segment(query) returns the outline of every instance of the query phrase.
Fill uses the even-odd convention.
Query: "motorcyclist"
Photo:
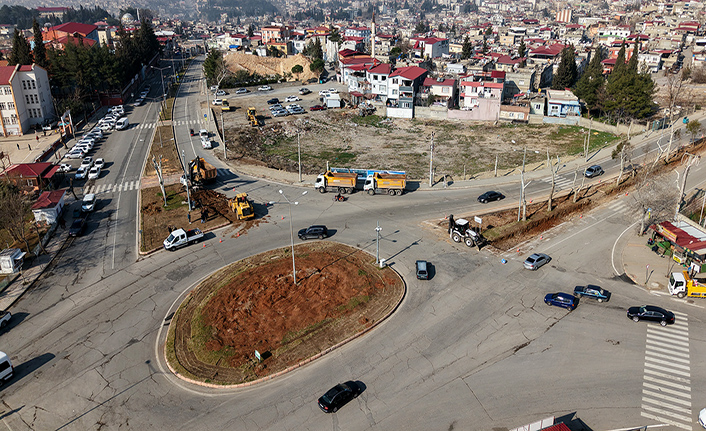
[[[337,195],[336,193],[335,200],[338,201],[342,201],[343,199],[342,194],[341,196],[340,191]]]

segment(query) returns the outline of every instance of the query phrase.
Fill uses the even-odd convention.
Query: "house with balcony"
[[[344,30],[343,37],[351,37],[362,38],[364,44],[366,44],[370,41],[371,33],[371,29],[367,27],[349,27]]]
[[[414,114],[414,103],[415,97],[423,83],[428,71],[420,67],[414,66],[409,66],[397,69],[392,72],[388,80],[388,98],[386,102],[388,117],[403,118],[413,118]]]
[[[428,106],[432,105],[450,108],[456,106],[457,94],[457,85],[456,80],[451,78],[447,79],[439,78],[438,79],[427,77],[423,82],[419,96],[422,106]]]
[[[466,77],[461,80],[460,87],[459,104],[462,110],[471,111],[472,115],[468,119],[483,121],[496,121],[499,117],[500,109],[502,98],[504,91],[504,82],[496,82],[480,80],[473,80],[473,77]]]
[[[348,86],[349,91],[356,91],[366,94],[366,71],[380,63],[379,61],[367,55],[357,56],[352,56],[345,58],[341,58],[339,53],[339,71],[340,69],[342,83]]]
[[[39,66],[33,65],[0,66],[0,125],[3,136],[16,135],[22,135],[31,131],[46,120],[50,120],[56,117],[47,71]]]
[[[370,68],[366,72],[366,79],[370,86],[370,93],[372,98],[377,101],[385,103],[387,101],[388,93],[388,87],[390,74],[392,73],[392,66],[388,63],[382,63],[378,65]]]
[[[265,26],[261,28],[261,32],[262,42],[267,45],[268,45],[274,42],[283,42],[289,38],[289,30],[287,26],[281,25],[275,25],[273,26]]]
[[[412,50],[417,58],[427,58],[431,59],[436,58],[440,58],[443,56],[448,56],[449,52],[449,40],[444,38],[428,37],[422,38],[410,38],[410,43],[413,44]]]

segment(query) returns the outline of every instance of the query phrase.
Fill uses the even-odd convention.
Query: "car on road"
[[[272,111],[272,115],[275,117],[281,117],[288,116],[289,114],[289,112],[285,109],[277,109],[279,110],[274,110]]]
[[[12,316],[11,312],[7,311],[4,311],[0,312],[0,328],[3,328],[7,326]]]
[[[259,87],[258,86],[258,91],[269,91],[273,89],[268,85],[264,85]]]
[[[88,179],[90,180],[94,180],[99,178],[100,176],[101,168],[94,166],[89,170],[88,175]]]
[[[206,149],[210,149],[212,148],[212,144],[210,139],[205,137],[202,137],[201,140],[202,148]]]
[[[311,93],[311,89],[310,91],[309,89],[304,87],[299,90],[299,94],[302,95],[306,95]]]
[[[71,165],[69,164],[63,163],[59,165],[59,169],[56,171],[61,172],[65,172],[63,173],[69,172],[73,169]]]
[[[219,90],[215,92],[216,96],[224,96],[229,94],[224,90]]]
[[[81,209],[84,212],[90,212],[94,210],[95,208],[96,199],[96,195],[92,193],[85,195],[82,200],[82,204]]]
[[[328,238],[328,231],[326,226],[322,225],[313,225],[307,228],[301,229],[298,233],[298,237],[303,240],[312,239],[316,238],[319,239]]]
[[[494,191],[489,191],[484,193],[477,198],[478,202],[482,203],[486,203],[504,199],[505,197],[504,195],[498,192]]]
[[[83,167],[79,167],[76,172],[74,177],[76,180],[80,180],[85,179],[87,174],[88,168]]]
[[[75,146],[75,147],[72,148],[70,152],[65,155],[65,157],[72,159],[79,159],[84,157],[85,155],[85,151]]]
[[[318,105],[318,104],[311,107],[310,106],[310,111],[315,111],[326,110],[326,107],[322,105]]]
[[[199,136],[202,138],[207,138],[209,137],[209,133],[208,130],[204,129],[200,129],[199,132]]]
[[[240,88],[235,91],[235,94],[244,94],[250,92],[245,88]]]
[[[69,236],[76,237],[82,235],[86,228],[87,220],[85,217],[79,217],[74,220],[69,229]]]
[[[82,161],[80,167],[91,168],[89,167],[93,166],[93,158],[89,156],[87,157],[85,157]]]
[[[326,413],[334,413],[351,400],[357,397],[361,392],[360,385],[352,381],[346,381],[348,382],[338,384],[329,390],[318,399],[318,404],[322,411]]]
[[[604,172],[601,166],[597,165],[594,165],[587,168],[584,173],[585,177],[590,178],[591,178],[602,175]]]
[[[585,286],[576,286],[574,289],[574,296],[581,297],[587,297],[596,299],[599,302],[608,301],[611,293],[607,291],[598,286],[592,285],[587,285]]]
[[[561,307],[566,308],[570,311],[574,310],[577,306],[579,302],[579,298],[567,293],[559,292],[557,293],[550,293],[545,296],[544,301],[547,305]]]
[[[706,408],[705,408],[701,410],[698,417],[698,421],[700,425],[704,428],[706,428]]]
[[[267,104],[270,105],[279,104],[280,102],[278,98],[273,98],[268,100],[267,99]]]
[[[214,105],[221,105],[223,104],[223,100],[218,98],[217,98],[212,101],[213,106]]]
[[[95,160],[93,165],[102,169],[104,168],[105,164],[105,162],[103,158],[99,158]]]
[[[327,91],[332,94],[337,94],[338,92],[339,91],[335,88],[329,88]]]
[[[318,96],[326,96],[330,95],[330,92],[327,90],[320,90],[318,94],[320,95]]]
[[[213,85],[209,87],[210,91],[217,91],[219,88],[219,86],[217,85]]]
[[[285,102],[294,102],[302,100],[297,96],[295,95],[290,95],[285,98]]]
[[[137,99],[136,99],[134,103],[134,106],[140,106],[144,103],[144,99],[145,98],[141,97]]]
[[[551,261],[551,257],[545,254],[541,253],[533,253],[524,261],[523,265],[525,269],[532,270],[536,270],[545,264]]]
[[[673,324],[675,321],[675,314],[660,307],[648,305],[631,307],[627,311],[627,317],[636,322],[642,320],[655,321],[659,322],[661,326],[665,326],[668,324]]]
[[[423,260],[418,260],[415,262],[416,274],[417,279],[422,280],[429,280],[428,262]]]

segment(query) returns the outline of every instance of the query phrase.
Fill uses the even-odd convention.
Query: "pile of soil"
[[[304,71],[298,75],[293,75],[293,79],[299,80],[303,82],[313,78],[318,78],[318,75],[310,70],[311,61],[301,54],[281,58],[269,57],[262,57],[255,55],[233,52],[225,55],[225,61],[227,66],[230,71],[235,72],[239,70],[246,70],[251,73],[256,73],[263,76],[277,75],[284,76],[285,73],[292,73],[292,68],[296,65],[301,65]]]
[[[295,250],[298,284],[293,286],[290,248],[280,249],[254,256],[226,267],[207,279],[189,295],[171,322],[167,356],[173,368],[196,379],[231,384],[248,381],[283,370],[315,355],[370,327],[388,315],[403,298],[404,284],[397,274],[389,268],[378,269],[369,254],[345,245],[323,241],[297,246]],[[261,353],[264,362],[257,364],[253,357],[255,349]]]

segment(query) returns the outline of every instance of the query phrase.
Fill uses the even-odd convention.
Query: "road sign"
[[[259,363],[260,361],[261,363],[262,358],[261,360],[261,355],[256,349],[255,351],[255,355]]]
[[[478,224],[482,224],[482,218],[477,216],[474,216],[474,221],[478,223]]]

